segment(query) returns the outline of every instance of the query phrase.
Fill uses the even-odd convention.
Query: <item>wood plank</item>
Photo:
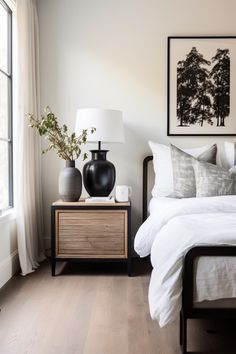
[[[147,299],[150,273],[144,270],[145,262],[135,269],[138,276],[129,278],[123,268],[118,265],[97,265],[93,267],[89,265],[68,265],[59,277],[51,277],[49,263],[45,262],[36,272],[24,277],[16,275],[0,292],[1,319],[0,324],[0,353],[5,354],[114,354],[181,354],[178,339],[178,321],[164,328],[160,329],[157,323],[150,318]],[[226,322],[191,320],[189,324],[189,349],[190,353],[221,354],[236,353],[235,332],[235,322],[231,321]],[[207,333],[208,329],[215,330],[215,333]]]

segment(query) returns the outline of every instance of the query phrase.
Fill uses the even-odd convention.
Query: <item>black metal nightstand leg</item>
[[[133,276],[132,275],[132,259],[130,256],[127,261],[127,272],[129,277]]]
[[[51,261],[51,275],[54,276],[56,275],[56,262],[53,258]]]

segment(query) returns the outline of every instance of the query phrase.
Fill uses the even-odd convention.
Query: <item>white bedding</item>
[[[153,198],[150,204],[150,216],[140,228],[135,239],[135,250],[142,257],[151,253],[151,260],[153,267],[149,290],[149,304],[152,318],[157,320],[162,328],[177,317],[181,306],[182,278],[181,279],[184,254],[192,247],[198,245],[208,245],[217,244],[236,245],[236,196],[220,196],[222,197],[194,198],[182,199],[178,200],[169,198]],[[200,302],[206,300],[212,300],[236,297],[236,259],[232,257],[202,257],[197,260],[195,301]]]

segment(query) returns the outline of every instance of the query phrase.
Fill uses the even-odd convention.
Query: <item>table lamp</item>
[[[115,183],[116,175],[115,166],[105,158],[109,150],[105,150],[101,149],[101,143],[120,143],[124,142],[124,133],[122,115],[122,111],[108,109],[86,108],[86,109],[77,109],[76,126],[76,134],[80,135],[83,129],[93,127],[97,130],[92,134],[88,132],[87,141],[92,143],[97,142],[98,144],[98,149],[90,151],[92,155],[92,159],[84,165],[83,172],[83,179],[85,188],[89,195],[93,197],[107,197],[111,192]]]

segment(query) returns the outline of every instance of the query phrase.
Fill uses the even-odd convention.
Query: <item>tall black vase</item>
[[[83,172],[83,179],[85,188],[89,195],[94,197],[109,196],[115,184],[116,174],[114,165],[106,159],[106,155],[109,150],[90,150],[92,156],[92,160],[88,162],[84,165]]]

